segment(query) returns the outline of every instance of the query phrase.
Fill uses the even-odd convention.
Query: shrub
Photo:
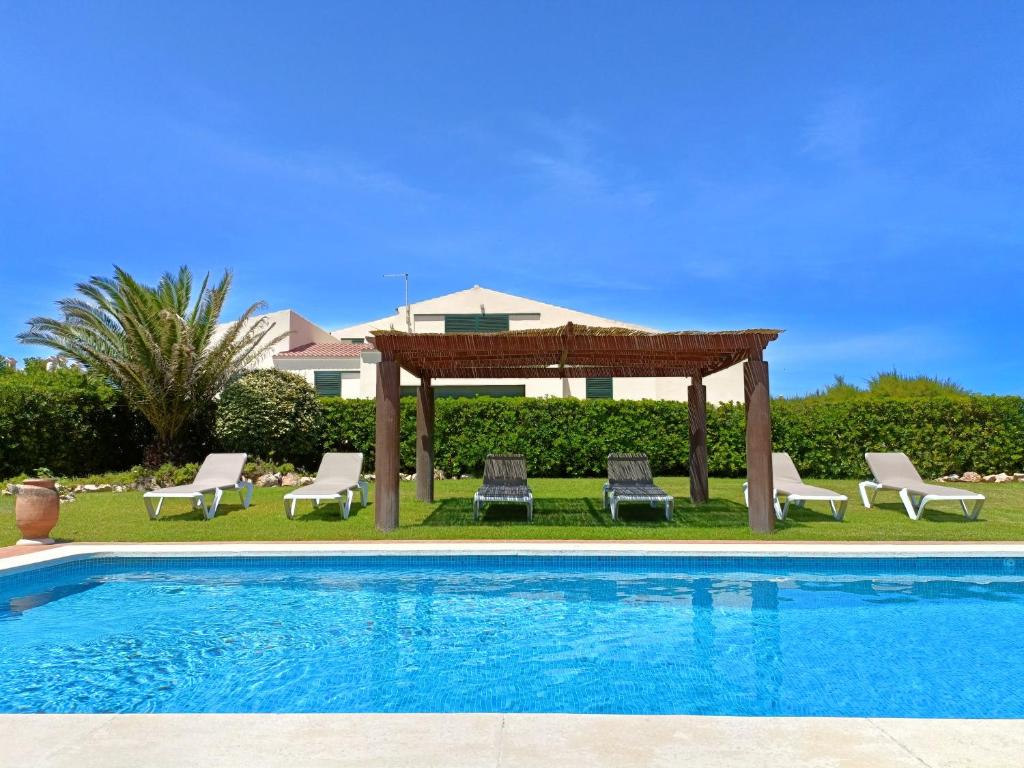
[[[320,403],[312,387],[300,376],[288,372],[266,369],[252,371],[242,376],[224,390],[217,409],[216,435],[224,450],[241,452],[277,461],[285,460],[302,465],[314,462],[322,447],[323,425]]]
[[[945,398],[862,398],[837,402],[818,398],[772,401],[774,449],[788,451],[805,477],[860,478],[869,475],[862,455],[868,451],[901,450],[909,454],[925,477],[973,469],[984,473],[1024,468],[1024,398],[964,396]],[[435,426],[435,466],[450,475],[480,473],[486,453],[506,451],[524,452],[531,476],[583,477],[604,475],[607,454],[616,451],[645,451],[656,474],[685,474],[688,470],[688,414],[685,402],[506,398],[438,399]],[[325,450],[355,450],[364,453],[364,466],[372,471],[375,443],[375,403],[369,400],[324,399]],[[745,415],[743,404],[728,403],[708,407],[709,472],[714,476],[741,476],[746,472]],[[415,470],[415,400],[407,397],[401,401],[400,453],[403,472]]]
[[[48,372],[9,371],[0,377],[0,477],[15,476],[44,466],[57,475],[81,474],[127,468],[142,461],[143,448],[152,438],[147,424],[128,408],[116,392],[94,378],[75,370]]]

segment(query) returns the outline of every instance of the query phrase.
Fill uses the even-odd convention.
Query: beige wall
[[[247,329],[257,323],[267,323],[270,327],[268,339],[284,332],[290,334],[277,342],[263,355],[255,361],[252,368],[275,368],[274,355],[288,351],[299,346],[311,343],[336,343],[337,339],[302,316],[292,310],[280,310],[255,317],[246,324]],[[218,328],[218,334],[223,333],[230,324],[221,324]]]
[[[374,398],[376,389],[376,367],[357,358],[280,358],[275,361],[273,355],[309,343],[332,343],[339,339],[364,338],[376,329],[406,329],[405,307],[398,307],[393,315],[328,333],[292,310],[270,313],[259,318],[273,325],[272,334],[289,330],[291,334],[260,360],[257,367],[273,367],[298,373],[312,383],[314,370],[342,370],[342,397]],[[422,333],[443,333],[445,314],[509,314],[510,330],[556,327],[568,322],[601,327],[629,327],[644,331],[650,329],[476,286],[467,290],[412,304],[413,330]],[[685,378],[616,378],[613,382],[613,397],[624,400],[647,399],[684,401],[689,380]],[[523,385],[528,397],[585,397],[585,379],[536,379],[522,380],[506,379],[456,380],[443,379],[433,382],[438,386],[458,384],[469,386],[504,385]],[[708,402],[743,401],[742,365],[738,365],[706,378]],[[403,370],[400,383],[404,386],[417,385],[417,379]]]

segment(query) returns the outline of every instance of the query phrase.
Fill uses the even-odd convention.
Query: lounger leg
[[[351,488],[347,490],[347,496],[342,511],[344,520],[348,519],[353,498],[354,493]]]
[[[602,491],[603,499],[603,508],[607,510],[609,506],[609,492],[610,486],[608,483],[604,483]]]
[[[618,520],[618,502],[614,495],[611,495],[609,505],[610,505],[611,517],[613,521]]]
[[[478,521],[480,509],[480,504],[479,497],[475,495],[473,502],[473,517],[474,521]]]
[[[533,499],[527,501],[527,516],[528,522],[532,522],[533,518]]]
[[[835,520],[842,521],[844,518],[848,503],[848,500],[845,499],[838,502],[834,500],[830,500],[829,503]]]
[[[239,490],[240,494],[241,503],[244,509],[247,509],[251,504],[254,491],[254,486],[252,482],[248,480],[242,480],[237,486]]]
[[[859,489],[864,507],[870,509],[880,486],[880,485],[872,481],[862,481],[859,485]],[[868,496],[868,489],[871,489],[871,497]]]
[[[152,499],[148,498],[144,498],[144,501],[147,508],[147,512],[150,519],[154,520],[158,519],[164,499],[158,497],[155,509],[152,503]]]
[[[214,492],[212,503],[207,511],[207,519],[213,519],[215,516],[222,498],[224,492],[223,489],[217,488]]]
[[[745,505],[749,507],[749,483],[745,481],[743,485],[743,489],[744,501]]]
[[[665,515],[666,521],[671,521],[673,512],[673,499],[667,499],[664,503],[665,511]]]
[[[789,497],[786,497],[785,503],[780,506],[780,502],[778,493],[775,493],[773,499],[776,516],[778,520],[782,521],[786,519],[791,501]]]
[[[977,520],[978,516],[979,516],[985,501],[985,499],[983,498],[976,501],[970,514],[968,516],[965,503],[965,515],[968,519],[973,520]]]
[[[361,507],[365,507],[368,502],[368,483],[364,480],[359,480],[358,483],[361,495]]]
[[[915,508],[914,503],[908,490],[904,488],[899,491],[899,495],[903,503],[909,517],[913,520],[918,520],[924,505],[922,502],[920,510]]]
[[[193,505],[202,512],[203,518],[207,520],[210,519],[209,509],[206,504],[205,497],[203,494],[198,494],[194,499]]]

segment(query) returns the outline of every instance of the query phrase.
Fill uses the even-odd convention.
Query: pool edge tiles
[[[681,555],[739,557],[829,557],[852,558],[955,557],[1024,557],[1024,542],[943,543],[834,542],[620,541],[560,540],[531,541],[509,540],[467,541],[441,540],[405,540],[401,541],[315,542],[242,542],[166,543],[69,543],[0,558],[0,575],[68,560],[95,557],[171,557],[327,555],[530,555],[606,555],[610,556]]]

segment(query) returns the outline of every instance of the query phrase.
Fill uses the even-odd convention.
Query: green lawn
[[[657,482],[677,497],[674,520],[665,523],[659,511],[645,506],[623,507],[620,522],[613,522],[601,506],[602,479],[537,479],[530,481],[536,498],[534,523],[527,523],[523,506],[496,506],[486,509],[482,523],[472,522],[472,496],[480,480],[437,481],[435,504],[414,501],[414,482],[401,483],[401,528],[386,536],[375,531],[371,488],[369,506],[360,510],[357,496],[349,520],[342,522],[337,505],[326,505],[315,511],[308,502],[300,506],[295,520],[287,520],[282,509],[283,488],[256,489],[253,506],[244,511],[235,494],[227,494],[216,519],[207,522],[183,500],[167,500],[161,520],[148,520],[140,493],[82,493],[74,503],[62,505],[61,520],[53,535],[61,541],[117,541],[128,542],[258,540],[433,539],[740,539],[765,538],[749,533],[740,479],[711,479],[711,501],[699,507],[689,504],[687,478],[662,478]],[[811,481],[846,493],[851,499],[844,523],[833,520],[825,503],[794,510],[770,538],[784,540],[1024,540],[1024,483],[975,486],[989,497],[979,521],[964,522],[957,502],[930,505],[922,521],[909,520],[895,493],[879,493],[879,505],[870,510],[862,508],[855,481]],[[18,537],[13,515],[13,498],[8,496],[0,499],[0,547],[14,543]]]

